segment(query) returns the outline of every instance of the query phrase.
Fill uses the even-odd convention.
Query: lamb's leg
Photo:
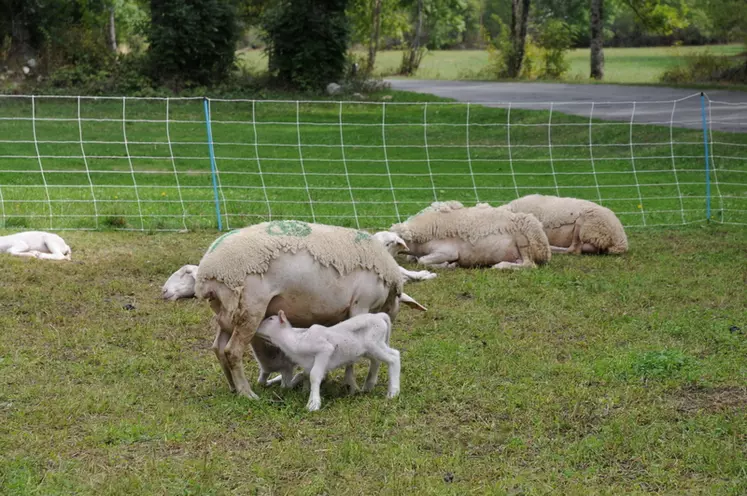
[[[12,255],[30,257],[38,257],[39,251],[31,250],[28,244],[22,241],[18,241],[5,251]]]
[[[49,253],[40,252],[37,257],[41,259],[62,260],[70,259],[69,254],[67,257],[63,252],[62,247],[57,243],[49,240],[45,240],[45,245]]]
[[[431,279],[437,277],[437,274],[425,270],[419,271],[412,271],[408,270],[403,267],[398,267],[405,283],[413,281],[421,281]]]
[[[308,411],[318,411],[321,405],[320,391],[320,387],[322,380],[326,374],[330,357],[333,351],[333,350],[326,353],[321,353],[317,355],[309,375],[310,383],[310,396],[307,405]]]
[[[369,391],[375,386],[377,377],[371,373],[374,369],[374,362],[377,365],[374,374],[378,372],[380,362],[388,363],[389,383],[387,397],[390,398],[396,397],[399,393],[400,387],[400,368],[401,364],[399,351],[389,347],[385,344],[381,344],[370,350],[369,355],[374,358],[371,359],[371,369],[369,369],[369,377],[366,382],[366,390]]]
[[[213,317],[213,323],[217,331],[212,347],[212,348],[218,359],[222,369],[228,381],[230,390],[234,393],[236,390],[230,368],[225,355],[225,348],[231,336],[230,330],[225,330],[221,328],[217,317]]]
[[[372,391],[377,383],[378,379],[378,373],[380,368],[381,362],[378,358],[369,358],[370,360],[369,370],[363,389],[366,393]]]

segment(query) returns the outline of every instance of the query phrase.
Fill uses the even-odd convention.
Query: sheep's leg
[[[370,350],[371,362],[371,367],[369,370],[369,377],[366,382],[366,391],[370,391],[375,385],[377,381],[377,375],[381,361],[388,365],[389,383],[387,397],[390,398],[396,397],[399,393],[400,387],[400,352],[384,344],[381,344]],[[377,364],[374,370],[374,363]]]
[[[380,368],[381,362],[379,359],[373,357],[373,353],[370,358],[370,362],[368,374],[363,388],[364,392],[369,392],[373,390],[378,381],[378,373]]]
[[[515,262],[503,261],[492,266],[492,268],[499,269],[512,269],[531,268],[536,266],[536,265],[531,258],[531,255],[528,242],[524,243],[519,242],[516,246],[519,252],[519,261]]]
[[[354,373],[354,367],[352,364],[345,367],[345,373],[344,384],[347,385],[349,394],[355,394],[359,389]]]
[[[28,244],[22,241],[18,241],[9,248],[8,248],[6,252],[12,255],[20,256],[33,257],[38,257],[39,251],[31,250]]]
[[[268,302],[260,303],[256,301],[247,302],[242,300],[239,305],[240,314],[234,322],[233,332],[224,349],[226,360],[230,369],[235,387],[238,394],[251,399],[258,399],[257,395],[253,392],[250,385],[245,376],[243,359],[246,348],[250,343],[256,330],[264,316]]]
[[[321,353],[317,355],[309,375],[310,381],[310,396],[307,405],[309,411],[317,411],[321,406],[320,387],[322,380],[326,374],[329,361],[332,351],[328,353]]]
[[[583,243],[580,238],[580,234],[583,223],[582,219],[579,217],[576,221],[573,228],[572,236],[572,240],[570,245],[567,250],[567,253],[578,255],[582,253]]]
[[[449,263],[458,260],[459,256],[457,250],[444,247],[440,250],[418,258],[418,263],[425,265],[435,266],[439,264]]]
[[[216,328],[217,326],[217,332],[213,343],[212,348],[218,359],[222,369],[228,381],[230,390],[235,393],[236,389],[228,362],[225,355],[225,348],[231,336],[230,332],[221,328],[217,321],[217,316],[212,319]]]
[[[437,274],[424,270],[420,271],[412,271],[408,270],[403,267],[398,267],[405,283],[413,281],[421,281],[430,279],[435,278]]]
[[[552,253],[567,253],[568,251],[568,247],[564,247],[552,246],[551,244],[550,248]]]

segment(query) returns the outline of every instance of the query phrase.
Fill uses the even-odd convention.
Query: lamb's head
[[[262,321],[256,331],[256,334],[263,339],[269,340],[272,335],[284,329],[290,329],[292,327],[283,310],[280,310],[277,315],[270,316]]]
[[[400,253],[409,251],[409,248],[403,239],[395,233],[387,231],[382,231],[374,234],[373,238],[380,242],[393,257]]]
[[[197,265],[185,265],[171,275],[162,288],[162,298],[168,300],[176,300],[182,298],[190,298],[195,296],[195,285],[198,267]]]

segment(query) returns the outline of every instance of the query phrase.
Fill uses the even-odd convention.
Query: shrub
[[[346,53],[349,36],[349,22],[345,14],[347,0],[283,0],[268,8],[263,17],[263,26],[266,32],[266,51],[268,55],[268,70],[282,84],[305,91],[318,91],[325,87],[329,82],[338,81],[344,73],[346,65]]]
[[[541,49],[541,53],[540,57],[542,61],[539,77],[557,79],[561,77],[569,68],[569,64],[565,57],[572,44],[572,33],[566,23],[557,19],[550,19],[540,27],[537,39],[537,46]]]
[[[690,83],[727,82],[736,83],[747,83],[747,65],[744,60],[723,56],[718,56],[706,51],[698,54],[687,56],[684,64],[666,70],[660,78],[662,82],[675,84]]]
[[[232,3],[227,0],[160,0],[151,2],[151,26],[149,36],[149,53],[152,78],[176,88],[195,85],[211,85],[227,79],[235,65],[235,49],[239,35],[236,20],[236,13]]]

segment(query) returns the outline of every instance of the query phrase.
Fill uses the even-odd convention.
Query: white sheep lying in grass
[[[198,265],[184,265],[170,276],[162,287],[162,298],[168,300],[176,300],[182,298],[191,298],[195,296],[195,283],[198,269]]]
[[[394,257],[401,253],[408,253],[409,249],[403,239],[394,233],[386,231],[374,233],[373,237],[385,246],[387,250]],[[437,274],[426,270],[416,271],[411,271],[400,266],[399,269],[402,275],[404,283],[415,281],[422,281],[436,278]]]
[[[269,317],[262,322],[256,331],[259,338],[269,341],[280,350],[294,363],[303,368],[310,381],[310,395],[307,405],[308,411],[316,411],[321,407],[320,388],[321,381],[329,371],[352,364],[364,356],[370,360],[369,372],[363,390],[370,391],[376,386],[381,361],[389,366],[389,375],[388,398],[394,398],[400,393],[400,352],[389,346],[391,331],[391,319],[387,313],[365,314],[357,315],[330,327],[315,324],[308,328],[296,328],[291,326],[282,310],[277,315]],[[300,374],[291,381],[291,386],[295,385],[305,374]]]
[[[434,267],[463,267],[490,266],[497,269],[532,267],[549,261],[551,256],[549,242],[540,222],[530,214],[517,214],[505,209],[494,208],[484,203],[471,207],[464,207],[459,201],[435,202],[403,223],[393,225],[390,230],[400,236],[407,244],[410,254],[416,258],[418,263]]]
[[[217,328],[213,348],[232,390],[248,398],[257,398],[244,374],[243,358],[246,347],[252,345],[262,374],[272,371],[284,358],[276,354],[269,358],[261,347],[254,347],[257,342],[255,332],[262,320],[283,310],[292,326],[333,325],[358,314],[384,312],[394,321],[401,302],[418,309],[426,309],[402,291],[402,280],[397,263],[384,247],[367,233],[347,228],[294,221],[274,221],[254,225],[224,234],[211,244],[200,263],[195,287],[196,297],[208,300],[215,315],[213,321]],[[352,364],[346,368],[345,383],[353,390],[357,389]]]
[[[60,236],[52,233],[40,231],[28,231],[5,236],[0,236],[0,253],[8,253],[13,255],[55,260],[71,260],[71,249]]]
[[[626,252],[628,248],[627,238],[622,224],[611,210],[590,201],[567,197],[533,194],[515,200],[501,207],[516,212],[531,214],[539,219],[547,235],[553,252],[560,253],[565,252],[575,254],[587,253],[594,254],[601,253],[620,254]]]
[[[191,298],[195,296],[195,291],[194,289],[198,267],[197,265],[184,265],[170,276],[162,287],[162,298],[168,300],[175,300],[183,298]],[[372,235],[374,239],[382,243],[393,257],[402,252],[406,252],[408,249],[404,241],[394,233],[383,231]],[[415,281],[422,281],[434,278],[438,275],[425,270],[419,271],[412,271],[408,270],[403,267],[399,267],[404,283]]]

